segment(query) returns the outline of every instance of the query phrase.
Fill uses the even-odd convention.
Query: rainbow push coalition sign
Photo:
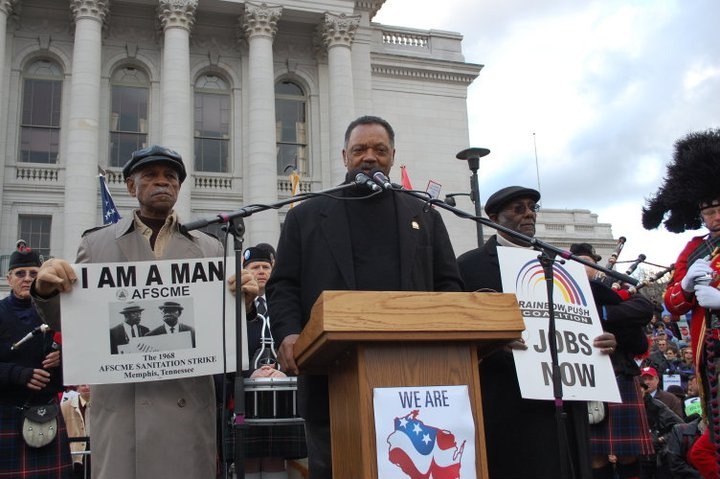
[[[517,248],[497,247],[504,292],[512,292],[516,294],[526,327],[523,337],[528,347],[525,351],[513,350],[522,397],[533,399],[554,399],[550,352],[550,338],[548,334],[550,300],[554,311],[558,356],[564,400],[599,400],[611,402],[621,402],[610,358],[592,346],[594,338],[602,333],[602,326],[592,298],[592,292],[583,266],[575,262],[553,263],[553,298],[548,298],[546,277],[538,258],[538,252]]]

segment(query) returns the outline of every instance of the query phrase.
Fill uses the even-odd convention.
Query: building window
[[[18,220],[18,238],[25,240],[28,246],[36,251],[46,259],[50,257],[50,246],[51,234],[52,216],[48,215],[19,215]]]
[[[292,81],[280,81],[275,87],[277,163],[278,174],[283,176],[294,169],[302,175],[308,174],[309,170],[307,150],[307,98],[302,88]]]
[[[60,66],[55,62],[48,60],[37,60],[28,66],[24,73],[23,88],[22,115],[20,130],[20,161],[51,164],[57,163],[59,148],[61,112],[62,82],[63,75]]]
[[[195,170],[202,172],[213,172],[224,173],[229,171],[230,122],[231,114],[229,87],[223,79],[215,75],[207,74],[200,77],[196,83],[194,95],[194,140]]]
[[[143,71],[130,66],[118,69],[113,75],[111,81],[111,91],[110,142],[109,165],[115,167],[123,167],[134,151],[147,146],[149,83],[148,77]]]

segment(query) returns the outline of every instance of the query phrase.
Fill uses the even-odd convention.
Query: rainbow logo
[[[539,288],[541,288],[538,295],[546,295],[546,282],[544,272],[539,260],[533,259],[522,266],[516,278],[516,291],[524,297],[536,296],[534,293]],[[553,263],[553,279],[554,293],[555,297],[560,296],[565,303],[577,305],[587,306],[587,301],[579,285],[575,280],[560,264]]]

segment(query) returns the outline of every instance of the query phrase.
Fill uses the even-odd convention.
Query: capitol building
[[[189,171],[176,209],[184,220],[205,218],[253,204],[272,205],[291,196],[290,172],[300,174],[300,192],[318,191],[336,186],[345,176],[341,153],[345,128],[356,117],[367,114],[383,117],[396,129],[396,158],[391,180],[400,182],[400,165],[405,165],[418,190],[430,179],[442,185],[443,192],[467,191],[470,172],[454,156],[469,146],[467,89],[481,73],[482,65],[466,61],[462,51],[462,33],[382,25],[372,19],[388,0],[293,0],[269,2],[230,0],[0,0],[0,101],[5,115],[0,115],[0,251],[2,268],[19,237],[44,255],[74,259],[81,232],[102,224],[97,172],[103,171],[121,215],[126,216],[137,202],[126,193],[120,169],[134,149],[157,143],[180,152]],[[609,224],[600,224],[590,210],[544,210],[538,217],[538,237],[563,248],[576,241],[593,242],[605,258],[616,245]],[[276,243],[287,207],[260,212],[246,219],[245,246],[261,242]],[[457,255],[477,245],[475,224],[443,212]]]

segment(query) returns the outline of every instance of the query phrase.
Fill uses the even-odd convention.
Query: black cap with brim
[[[152,146],[133,152],[130,159],[123,168],[123,178],[125,180],[140,168],[146,165],[154,163],[167,163],[178,172],[179,180],[182,184],[187,175],[183,161],[180,155],[176,152],[168,148],[157,145]]]
[[[166,301],[158,308],[162,310],[167,309],[183,310],[184,309],[182,305],[176,302]]]
[[[518,198],[530,198],[536,202],[540,200],[540,193],[536,190],[519,186],[508,186],[492,194],[486,202],[484,207],[486,214],[497,214],[510,202]]]
[[[598,262],[603,258],[596,253],[594,247],[588,243],[575,243],[570,246],[570,252],[577,256],[587,256],[593,258],[594,261]]]

